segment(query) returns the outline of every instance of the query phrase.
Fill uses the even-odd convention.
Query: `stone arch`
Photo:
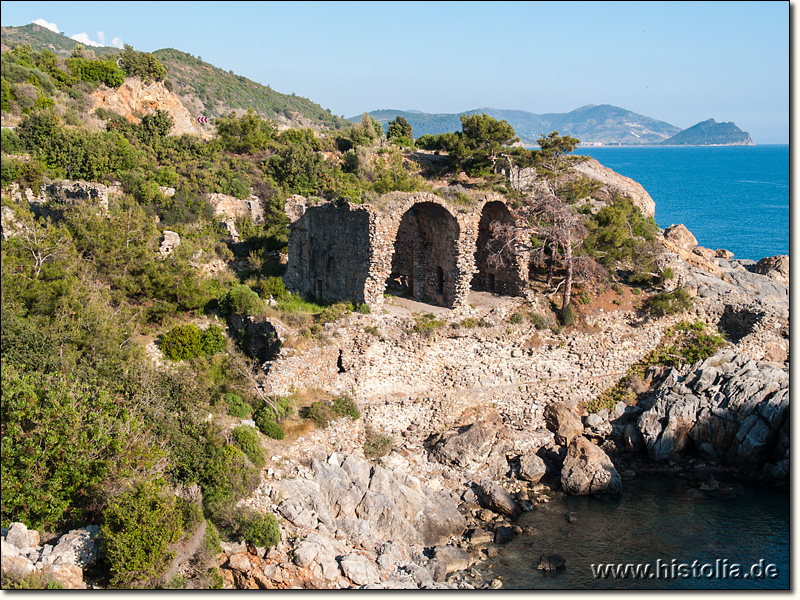
[[[478,226],[475,254],[475,271],[472,282],[472,287],[477,290],[494,292],[502,294],[509,294],[514,292],[518,286],[516,282],[518,277],[515,266],[515,257],[505,252],[501,258],[505,266],[493,264],[491,257],[496,248],[491,248],[490,244],[493,238],[491,227],[493,223],[510,224],[514,222],[513,216],[504,202],[498,201],[489,201],[483,205]]]
[[[459,249],[458,243],[461,230],[457,220],[447,209],[437,202],[424,201],[415,203],[404,212],[400,220],[394,240],[390,274],[385,283],[389,289],[408,293],[412,298],[422,301],[427,300],[451,307],[457,302],[459,271],[458,267]]]

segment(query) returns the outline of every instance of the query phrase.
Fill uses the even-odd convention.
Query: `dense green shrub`
[[[227,405],[227,409],[228,415],[242,419],[249,417],[252,411],[252,406],[243,400],[239,395],[232,393],[225,393],[223,399]]]
[[[277,423],[273,421],[267,421],[262,423],[262,426],[258,428],[268,437],[278,440],[282,440],[285,436],[285,432],[282,426]]]
[[[102,83],[111,88],[119,88],[125,80],[125,75],[121,69],[117,67],[116,63],[113,59],[105,60],[89,60],[77,57],[74,57],[67,60],[67,65],[74,76],[81,81],[97,83]]]
[[[692,307],[692,297],[682,288],[677,288],[672,292],[663,292],[655,294],[647,299],[642,306],[643,310],[653,316],[659,317],[678,314],[687,310]]]
[[[26,523],[31,528],[55,530],[67,523],[81,522],[94,500],[93,495],[116,477],[130,476],[135,464],[144,469],[161,455],[144,443],[141,423],[120,411],[113,399],[105,390],[75,380],[81,371],[74,371],[65,376],[59,372],[49,375],[33,372],[23,372],[3,360],[2,367],[2,400],[0,410],[2,477],[2,512],[0,516],[4,524],[17,521]]]
[[[203,332],[195,325],[190,323],[183,325],[179,325],[168,332],[162,335],[160,342],[160,348],[163,354],[168,358],[175,361],[194,358],[203,354]]]
[[[136,484],[134,489],[123,493],[111,500],[103,513],[103,522],[101,526],[102,543],[101,552],[109,567],[112,587],[143,587],[165,571],[175,554],[170,546],[179,541],[183,532],[184,517],[177,497],[168,493],[155,482],[147,481]]]
[[[361,415],[355,402],[353,399],[346,395],[342,395],[335,398],[332,403],[332,409],[339,415],[344,416],[348,416],[355,420],[359,419]]]
[[[280,529],[274,515],[270,513],[260,514],[251,509],[241,511],[238,519],[239,523],[239,535],[242,540],[250,543],[258,547],[265,547],[270,548],[276,545],[280,542]]]
[[[318,401],[313,403],[307,408],[306,417],[315,423],[318,427],[323,428],[327,427],[330,421],[336,420],[336,414],[328,402]]]
[[[277,301],[285,300],[289,294],[281,277],[271,276],[261,282],[260,291],[260,295],[265,298],[271,297]]]
[[[213,516],[224,513],[231,504],[251,493],[257,487],[259,480],[259,471],[249,463],[245,454],[234,445],[227,445],[223,448],[216,446],[206,449],[209,456],[205,462],[199,483],[203,492],[204,503]]]
[[[166,69],[153,54],[136,51],[129,45],[126,44],[118,60],[120,67],[126,76],[133,76],[141,78],[145,83],[149,84],[152,80],[161,81],[167,73]]]
[[[19,137],[12,129],[2,128],[2,152],[9,154],[23,154],[26,150],[24,143],[20,139]]]
[[[244,316],[256,316],[262,314],[265,308],[264,301],[259,298],[258,294],[251,289],[246,285],[238,284],[219,298],[220,309],[225,316],[239,315]]]
[[[265,422],[269,421],[276,422],[289,414],[291,410],[291,402],[288,397],[274,399],[277,410],[277,413],[272,407],[265,403],[260,406],[254,413],[253,417],[256,422]]]
[[[316,316],[315,321],[319,324],[329,323],[334,322],[343,316],[353,311],[354,307],[352,303],[348,301],[349,302],[337,302],[325,308],[321,313]]]
[[[211,324],[208,329],[202,333],[202,356],[212,356],[225,350],[227,345],[227,339],[224,331],[221,327]]]
[[[239,426],[233,429],[232,434],[235,443],[247,456],[255,467],[260,467],[264,466],[266,459],[260,438],[254,429],[248,426]]]

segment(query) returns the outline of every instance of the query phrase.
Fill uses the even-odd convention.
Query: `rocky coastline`
[[[683,246],[674,241],[665,259],[675,272],[675,281],[696,296],[689,314],[643,320],[632,308],[600,309],[586,316],[585,328],[557,332],[527,323],[510,325],[523,300],[511,298],[473,310],[486,327],[456,326],[466,315],[451,316],[449,325],[425,337],[408,334],[414,315],[399,308],[372,315],[353,314],[326,328],[327,346],[305,350],[284,347],[269,356],[265,392],[282,393],[301,381],[333,393],[350,392],[361,407],[361,420],[343,419],[273,448],[258,489],[240,504],[278,517],[282,540],[270,550],[223,541],[217,564],[226,589],[502,589],[502,578],[487,576],[481,565],[497,555],[498,547],[524,532],[517,518],[560,494],[624,494],[627,479],[649,471],[690,474],[701,490],[715,490],[718,477],[741,477],[776,486],[789,486],[788,257],[777,257],[758,264],[700,252],[684,239]],[[726,332],[730,343],[710,358],[681,369],[651,368],[637,385],[637,400],[588,414],[581,406],[616,383],[628,369],[660,343],[665,329],[680,320],[701,320]],[[18,523],[2,533],[3,566],[17,574],[46,573],[68,588],[95,587],[87,573],[97,555],[97,531],[86,527],[44,544]],[[393,451],[380,459],[367,460],[363,449],[367,426],[394,437]],[[542,549],[540,569],[564,569],[563,559]],[[270,344],[288,332],[278,327],[255,326]],[[179,573],[187,565],[175,564],[169,571]]]

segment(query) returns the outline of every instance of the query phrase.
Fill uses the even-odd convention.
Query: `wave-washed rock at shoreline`
[[[649,457],[655,461],[663,461],[675,455],[695,453],[709,463],[733,467],[747,475],[764,477],[780,481],[788,479],[789,469],[789,376],[787,372],[767,363],[754,361],[746,354],[735,354],[729,350],[722,350],[704,361],[697,363],[683,376],[673,369],[655,390],[651,405],[639,418],[638,423]]]

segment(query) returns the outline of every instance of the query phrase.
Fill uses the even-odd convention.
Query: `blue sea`
[[[640,183],[656,202],[655,219],[661,229],[681,222],[693,233],[701,246],[713,249],[723,248],[732,251],[736,258],[758,260],[764,257],[789,253],[790,157],[789,145],[718,147],[579,147],[574,153],[593,157],[605,166]]]
[[[533,511],[522,514],[517,523],[529,533],[519,535],[509,543],[497,546],[498,554],[478,567],[486,581],[500,575],[504,589],[575,590],[604,589],[645,590],[745,590],[790,589],[790,492],[733,481],[721,481],[717,491],[700,491],[690,477],[665,474],[642,474],[624,481],[622,495],[609,497],[554,495],[549,503],[537,505]],[[599,564],[648,565],[655,577],[595,578],[591,567]],[[566,559],[566,568],[553,574],[538,570],[539,557],[556,554]],[[714,570],[703,565],[715,565],[720,564],[739,564],[742,571],[739,577],[729,577],[730,571]],[[685,564],[681,571],[663,570],[657,565]],[[773,565],[767,577],[765,571],[767,565]],[[567,515],[572,515],[575,522],[568,522]]]

